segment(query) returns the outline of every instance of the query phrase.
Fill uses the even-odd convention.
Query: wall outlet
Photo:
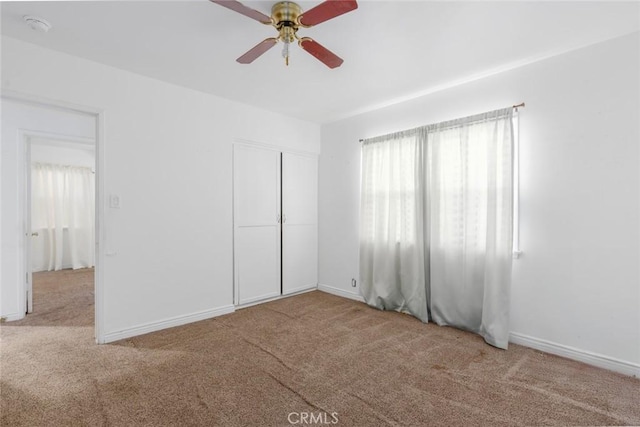
[[[357,288],[357,282],[355,278],[352,278],[351,281],[351,286],[355,288],[356,286]]]

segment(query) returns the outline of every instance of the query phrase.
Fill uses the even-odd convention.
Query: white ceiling
[[[640,30],[640,2],[497,2],[359,1],[359,9],[311,28],[299,30],[299,34],[312,37],[345,60],[341,67],[331,70],[296,46],[289,67],[285,67],[278,45],[250,65],[237,64],[235,59],[260,41],[275,34],[275,30],[206,0],[195,1],[1,2],[2,34],[71,54],[233,100],[319,123],[340,119],[403,98],[498,68],[571,49]],[[29,29],[22,20],[22,15],[38,15],[54,24],[50,33],[42,34]],[[269,15],[272,1],[245,1],[247,5]],[[299,1],[303,9],[310,9],[319,1]]]

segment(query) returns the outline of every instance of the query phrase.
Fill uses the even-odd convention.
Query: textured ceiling
[[[278,45],[250,65],[237,64],[235,59],[260,41],[275,34],[275,30],[206,0],[197,1],[1,2],[2,34],[46,47],[233,100],[319,123],[332,121],[494,69],[564,51],[640,30],[640,2],[492,2],[360,1],[357,10],[311,28],[299,30],[299,34],[312,37],[344,59],[342,67],[331,70],[296,46],[292,53],[290,67],[285,67]],[[30,30],[21,19],[26,14],[42,16],[55,26],[49,33],[43,34]],[[273,2],[247,1],[246,5],[269,14]],[[313,7],[317,2],[298,2],[305,10]]]

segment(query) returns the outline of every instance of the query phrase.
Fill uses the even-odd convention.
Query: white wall
[[[24,279],[25,253],[22,236],[23,228],[23,206],[24,172],[23,165],[19,160],[24,153],[25,145],[24,138],[28,135],[19,132],[43,132],[80,138],[95,138],[95,119],[88,115],[66,112],[3,100],[2,105],[1,154],[0,158],[2,177],[0,189],[2,210],[1,225],[2,234],[0,274],[0,315],[11,320],[23,317],[25,310],[21,279]]]
[[[105,198],[112,194],[120,195],[121,209],[107,209],[105,218],[106,238],[103,244],[112,256],[106,257],[104,267],[104,332],[108,340],[184,321],[202,318],[232,309],[232,142],[237,138],[272,144],[285,148],[317,153],[320,145],[320,131],[317,125],[233,102],[50,50],[9,38],[2,37],[2,88],[61,101],[103,109],[105,118]],[[14,185],[12,174],[2,166],[3,184]],[[15,285],[2,281],[2,287]],[[3,240],[8,230],[2,229]]]
[[[585,360],[593,356],[601,362],[620,360],[631,372],[640,373],[640,285],[639,266],[640,208],[639,150],[640,132],[640,53],[639,34],[635,33],[548,59],[396,105],[323,126],[319,192],[319,282],[339,292],[354,292],[350,278],[358,278],[358,219],[359,205],[360,139],[500,108],[524,101],[527,105],[521,112],[521,248],[525,256],[514,262],[510,327],[519,341],[542,348],[548,340],[550,350],[558,350]]]
[[[31,144],[31,159],[32,163],[36,162],[63,165],[85,167],[95,169],[95,147],[91,144],[82,144],[71,142],[64,142],[52,140],[44,138],[30,138]]]

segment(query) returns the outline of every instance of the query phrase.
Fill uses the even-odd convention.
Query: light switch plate
[[[109,207],[115,209],[119,209],[120,207],[120,197],[117,195],[110,195],[109,202]]]

